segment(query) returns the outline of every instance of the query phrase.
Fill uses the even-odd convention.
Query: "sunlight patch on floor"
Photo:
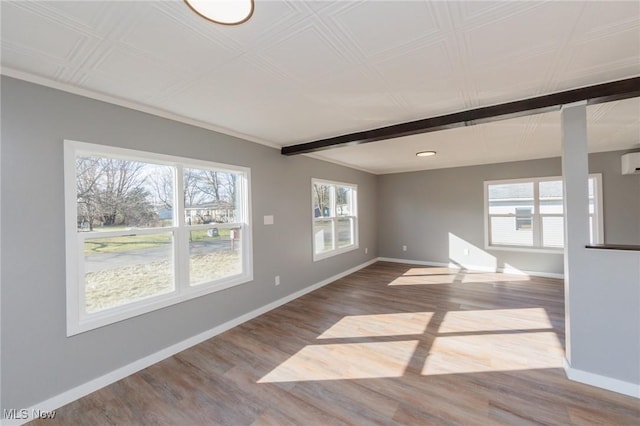
[[[434,375],[522,370],[548,368],[562,368],[564,352],[555,332],[540,332],[526,333],[512,334],[493,334],[462,336],[437,337],[432,346],[423,368],[422,375]]]
[[[408,340],[410,341],[313,345],[306,346],[258,381],[260,383],[354,379],[398,377],[402,376],[418,344],[418,340]]]
[[[431,285],[461,283],[480,283],[489,282],[493,283],[506,282],[530,281],[530,277],[525,274],[509,274],[497,272],[492,272],[474,271],[450,268],[412,268],[401,276],[395,279],[388,284],[390,286]],[[436,273],[431,270],[437,270],[441,271]]]
[[[438,331],[440,333],[476,332],[486,331],[522,330],[545,329],[552,329],[553,327],[544,308],[524,308],[518,309],[477,310],[471,311],[450,311],[446,313]]]
[[[406,277],[414,276],[418,276],[441,275],[443,276],[446,275],[456,274],[461,270],[458,268],[436,267],[415,267],[417,268],[412,268],[402,274]]]
[[[345,338],[394,336],[421,334],[424,333],[431,318],[434,313],[428,312],[412,312],[410,313],[401,313],[347,316],[340,320],[318,337],[318,339]]]

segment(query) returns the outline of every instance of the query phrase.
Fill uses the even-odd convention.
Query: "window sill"
[[[589,249],[600,249],[611,250],[632,251],[640,251],[640,245],[629,245],[609,244],[593,244],[584,246]]]
[[[151,297],[91,314],[78,318],[67,318],[67,337],[69,337],[98,328],[106,326],[193,299],[243,284],[253,281],[253,275],[251,272],[246,274],[242,274],[231,277],[189,287],[180,293],[176,291]]]
[[[509,246],[485,246],[485,250],[507,251],[518,252],[523,252],[545,254],[557,254],[561,255],[565,252],[563,248],[541,248],[531,247]]]

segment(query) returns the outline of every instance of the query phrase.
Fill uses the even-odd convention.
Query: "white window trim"
[[[359,248],[359,231],[358,208],[358,188],[357,184],[334,181],[324,179],[312,178],[311,187],[311,217],[312,253],[314,262],[329,258],[335,256],[355,250]],[[349,216],[340,216],[340,218],[354,218],[354,243],[345,247],[340,248],[336,247],[331,250],[316,254],[315,246],[314,225],[317,220],[332,220],[333,225],[334,243],[336,245],[336,237],[337,233],[336,224],[338,217],[334,211],[331,218],[323,218],[317,219],[314,215],[314,210],[313,193],[315,184],[322,184],[347,187],[352,188],[354,198],[352,201],[354,214]],[[332,208],[335,209],[335,203],[334,201]]]
[[[484,184],[484,249],[489,250],[560,254],[564,253],[564,248],[535,247],[498,245],[490,245],[489,224],[489,211],[488,186],[495,184],[502,184],[534,182],[534,207],[537,214],[533,215],[534,226],[540,227],[539,221],[541,217],[539,211],[538,186],[538,182],[564,180],[563,176],[551,176],[548,177],[521,178],[485,181]],[[594,221],[594,233],[595,239],[594,243],[600,243],[604,242],[603,198],[602,189],[602,173],[589,174],[589,178],[594,180],[594,193],[597,199],[594,205],[594,215],[597,220]],[[534,232],[534,243],[535,245],[539,237]],[[554,214],[546,214],[543,216],[554,216]],[[564,213],[558,216],[565,216]]]
[[[250,168],[200,160],[69,140],[64,140],[65,229],[66,243],[66,274],[67,336],[71,336],[208,294],[248,282],[253,280],[250,174]],[[100,155],[127,160],[148,162],[176,167],[177,172],[177,187],[173,194],[177,201],[174,215],[179,222],[171,227],[147,229],[135,229],[136,235],[149,234],[174,233],[174,275],[175,289],[171,292],[147,298],[91,314],[84,313],[84,259],[83,240],[97,235],[77,232],[76,157],[78,153]],[[190,230],[203,228],[199,226],[186,226],[183,212],[184,208],[182,174],[183,167],[223,170],[243,173],[241,212],[242,223],[232,224],[216,224],[216,228],[234,225],[242,227],[242,274],[192,286],[188,282],[189,267],[188,234]],[[109,236],[116,234],[120,231],[111,231]],[[131,231],[122,231],[123,234],[131,234]]]

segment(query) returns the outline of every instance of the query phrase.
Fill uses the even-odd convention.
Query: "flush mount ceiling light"
[[[184,0],[187,5],[195,12],[206,19],[215,23],[226,25],[237,25],[245,22],[251,18],[254,10],[254,0]]]
[[[436,154],[436,152],[434,151],[422,151],[417,153],[416,152],[416,156],[420,157],[424,157],[435,156]]]

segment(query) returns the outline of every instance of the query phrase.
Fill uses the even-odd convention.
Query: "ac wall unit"
[[[622,163],[622,174],[626,175],[631,174],[640,174],[640,152],[632,152],[634,153],[629,153],[622,155],[621,159]]]

